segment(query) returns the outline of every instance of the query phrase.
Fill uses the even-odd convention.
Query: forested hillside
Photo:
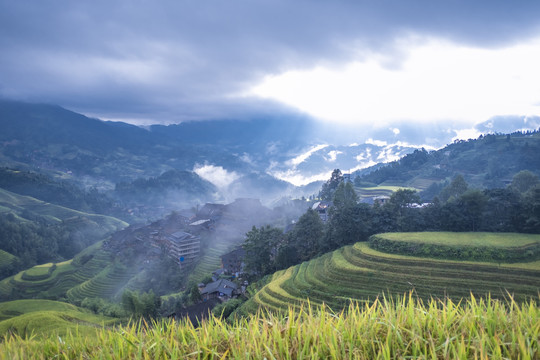
[[[90,245],[125,227],[127,223],[113,217],[83,212],[71,209],[0,189],[0,249],[14,256],[9,263],[1,268],[2,277],[12,274],[18,270],[49,262],[58,262],[69,259]]]
[[[457,141],[439,150],[430,152],[422,149],[405,156],[401,159],[375,170],[369,174],[361,176],[361,181],[379,184],[409,186],[425,191],[425,197],[430,200],[451,178],[460,173],[471,186],[479,188],[501,188],[508,184],[514,175],[523,170],[528,170],[536,174],[540,174],[540,132],[533,132],[525,133],[517,132],[510,134],[492,134],[481,136],[477,139],[465,141]]]

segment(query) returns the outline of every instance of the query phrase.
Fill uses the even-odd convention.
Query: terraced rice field
[[[498,263],[531,262],[540,260],[540,235],[536,234],[506,233],[478,232],[413,232],[409,233],[384,233],[371,236],[369,240],[369,247],[388,253],[408,255],[432,258],[449,259],[461,261],[484,261]]]
[[[84,218],[97,224],[104,233],[120,230],[127,226],[128,224],[118,219],[109,216],[86,213],[61,206],[45,202],[34,198],[13,193],[0,188],[0,204],[6,212],[10,212],[16,214],[20,214],[25,209],[42,216],[53,223],[60,223],[63,221],[79,217]]]
[[[22,337],[33,336],[36,338],[58,335],[62,337],[66,336],[68,332],[74,333],[78,333],[83,336],[91,336],[95,333],[96,329],[108,325],[113,325],[117,320],[93,314],[89,311],[66,303],[48,300],[19,300],[0,303],[0,338],[9,333],[16,334]],[[26,355],[20,358],[33,358]]]
[[[82,254],[92,254],[92,258],[82,265],[75,265],[70,261],[56,264],[56,269],[50,273],[50,275],[43,278],[36,276],[48,273],[48,271],[52,264],[39,265],[30,269],[21,272],[13,276],[0,281],[0,299],[6,299],[15,298],[19,299],[38,298],[57,298],[65,295],[68,290],[90,279],[101,272],[111,262],[111,255],[95,248],[101,244],[97,243]]]
[[[440,180],[436,179],[420,178],[415,178],[409,185],[414,188],[418,189],[419,190],[424,190],[428,188],[431,185]]]
[[[67,291],[67,297],[72,301],[80,301],[86,298],[114,298],[124,286],[137,272],[134,268],[129,268],[121,264],[113,263],[103,269],[93,277],[73,287]]]
[[[375,235],[383,238],[394,241],[413,243],[426,243],[440,245],[471,246],[487,246],[501,248],[524,247],[540,243],[540,235],[536,234],[510,233],[476,232],[411,232],[409,233],[387,233]]]
[[[221,267],[221,259],[220,257],[233,249],[234,245],[229,242],[225,241],[216,241],[209,246],[205,251],[205,254],[203,255],[191,274],[189,276],[188,282],[192,281],[196,283],[199,283],[207,276],[217,269]]]
[[[411,187],[397,186],[377,186],[375,187],[355,187],[355,191],[360,198],[367,198],[381,196],[391,196],[393,192],[394,192],[400,189],[404,189],[417,190]]]
[[[285,310],[290,306],[298,307],[307,303],[316,304],[325,303],[335,310],[343,308],[352,300],[369,301],[383,294],[402,295],[412,290],[418,296],[423,299],[448,297],[455,300],[470,297],[471,293],[477,296],[485,296],[490,293],[492,298],[505,298],[510,292],[518,302],[531,298],[538,298],[540,286],[540,262],[530,263],[503,266],[491,263],[468,262],[428,259],[408,256],[386,254],[369,248],[367,243],[359,243],[344,247],[315,259],[276,273],[271,277],[270,281],[245,304],[243,310],[250,313],[261,307],[273,310]]]

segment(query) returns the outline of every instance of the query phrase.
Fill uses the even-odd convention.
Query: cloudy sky
[[[461,130],[465,138],[477,123],[488,129],[495,124],[517,127],[537,126],[540,102],[540,1],[343,1],[301,0],[159,1],[137,0],[100,1],[0,0],[0,97],[36,102],[54,103],[92,116],[141,124],[178,122],[190,119],[226,118],[248,118],[254,114],[300,112],[330,126],[365,128],[371,135],[383,131],[395,135],[411,133],[418,129]]]

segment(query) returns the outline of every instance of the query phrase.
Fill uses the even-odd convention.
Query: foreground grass
[[[334,313],[327,308],[304,308],[281,313],[261,313],[229,323],[214,317],[196,327],[188,322],[163,321],[150,324],[140,322],[115,329],[99,329],[94,337],[81,338],[76,334],[61,338],[54,336],[41,340],[10,335],[0,345],[0,358],[19,359],[44,359],[48,358],[77,359],[97,358],[104,359],[212,359],[231,358],[254,359],[297,359],[310,358],[393,359],[397,358],[466,359],[508,358],[513,359],[537,359],[540,332],[539,309],[535,301],[519,304],[511,299],[507,301],[471,298],[463,303],[433,300],[425,302],[411,295],[394,300],[378,299],[368,306],[352,304],[344,312]]]

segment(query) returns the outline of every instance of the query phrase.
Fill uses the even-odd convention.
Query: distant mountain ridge
[[[353,172],[353,177],[362,174],[367,182],[376,183],[402,184],[424,189],[432,184],[445,181],[455,173],[463,173],[469,182],[485,187],[498,186],[519,169],[527,169],[537,173],[536,146],[532,140],[518,139],[520,135],[512,134],[507,144],[495,135],[487,135],[477,140],[488,147],[472,145],[477,142],[459,141],[442,150],[429,153],[428,160],[422,159],[424,151],[413,145],[372,140],[362,144],[334,145],[327,143],[309,119],[299,116],[288,118],[255,118],[251,120],[238,120],[230,119],[189,122],[173,125],[153,125],[145,129],[129,124],[92,119],[59,106],[0,100],[0,166],[46,172],[61,179],[76,180],[87,187],[94,186],[101,190],[111,190],[119,183],[131,183],[140,179],[156,178],[171,170],[193,172],[200,167],[211,166],[222,172],[213,172],[214,179],[198,174],[211,183],[216,177],[233,175],[229,186],[217,189],[228,200],[244,196],[260,197],[270,201],[283,195],[299,196],[308,195],[305,189],[297,186],[328,179],[333,169],[340,168],[344,173]],[[528,141],[530,148],[522,151],[520,146]],[[389,161],[396,161],[386,166],[380,165]],[[493,119],[485,128],[493,127]],[[489,147],[486,142],[495,140]],[[530,124],[538,119],[530,118]]]
[[[424,190],[431,186],[438,186],[460,173],[471,186],[482,188],[488,188],[505,187],[519,171],[528,170],[540,176],[540,131],[532,131],[524,133],[517,132],[510,134],[489,134],[473,140],[463,141],[457,141],[439,150],[428,152],[424,148],[416,151],[360,177],[362,181],[378,184],[409,186]]]
[[[0,166],[46,172],[58,178],[82,180],[86,186],[95,186],[101,189],[111,189],[119,182],[129,183],[141,178],[157,177],[170,170],[192,171],[199,166],[209,165],[220,167],[226,172],[237,174],[234,186],[229,189],[221,189],[237,196],[279,197],[278,191],[294,194],[303,191],[284,182],[294,182],[296,175],[307,179],[295,182],[305,184],[315,180],[322,180],[336,167],[349,169],[395,158],[414,150],[414,147],[384,146],[369,144],[345,147],[329,145],[309,154],[301,161],[295,160],[320,140],[310,121],[299,116],[290,118],[256,118],[252,120],[217,120],[183,123],[175,125],[152,125],[146,129],[129,124],[93,119],[55,105],[37,104],[0,100]],[[254,177],[264,178],[262,191],[255,191]]]

